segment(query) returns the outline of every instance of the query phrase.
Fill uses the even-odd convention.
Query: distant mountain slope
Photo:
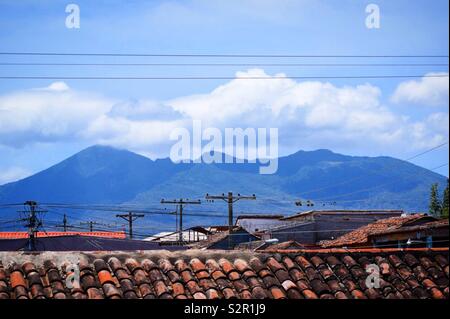
[[[100,146],[93,146],[48,169],[20,181],[0,186],[0,203],[16,203],[31,199],[42,202],[97,204],[127,203],[158,207],[161,198],[203,198],[206,193],[221,193],[229,191],[245,194],[256,194],[259,200],[238,202],[236,208],[236,212],[260,212],[287,213],[309,208],[304,207],[300,208],[293,205],[295,199],[312,199],[317,209],[354,208],[366,208],[371,209],[392,208],[413,211],[427,211],[430,184],[437,182],[443,188],[447,182],[445,177],[407,162],[388,157],[356,157],[337,154],[328,150],[302,151],[279,159],[279,169],[276,175],[258,175],[258,164],[174,164],[168,158],[155,161],[128,151]],[[219,211],[225,214],[226,208],[224,203],[204,203],[198,210]],[[164,223],[165,216],[158,219]]]
[[[293,206],[294,201],[300,199],[312,199],[317,209],[351,208],[356,209],[403,209],[409,211],[427,211],[430,186],[437,181],[443,189],[446,182],[445,177],[407,162],[388,157],[355,157],[336,154],[326,150],[310,152],[301,152],[279,159],[279,173],[272,175],[259,175],[256,164],[229,165],[231,164],[198,165],[174,175],[169,179],[138,195],[130,203],[144,205],[154,203],[163,197],[204,197],[206,192],[219,194],[229,191],[245,194],[257,194],[259,199],[255,202],[238,202],[237,207],[243,211],[274,213],[297,211],[310,208]],[[211,209],[211,205],[204,203]]]
[[[0,187],[0,202],[22,202],[28,199],[32,199],[41,202],[86,203],[120,203],[132,199],[139,193],[145,191],[181,170],[184,166],[176,166],[168,159],[153,161],[147,158],[125,150],[120,150],[109,147],[99,146],[93,146],[82,151],[56,165],[27,178]]]

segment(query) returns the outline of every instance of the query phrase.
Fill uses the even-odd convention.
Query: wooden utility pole
[[[212,195],[206,194],[206,199],[209,200],[213,200],[217,199],[224,200],[228,205],[228,212],[229,240],[229,249],[233,248],[232,247],[232,239],[231,237],[234,224],[233,209],[233,203],[238,201],[242,199],[243,200],[256,200],[256,195],[254,194],[251,196],[243,196],[239,194],[236,195],[238,196],[234,196],[232,192],[228,192],[227,196],[226,194],[218,195]]]
[[[193,201],[189,201],[188,199],[184,200],[185,199],[173,200],[166,200],[162,199],[160,204],[176,204],[179,210],[179,227],[178,225],[179,231],[179,239],[180,245],[183,241],[183,209],[184,205],[197,204],[201,204],[201,200]]]
[[[43,222],[38,218],[37,213],[43,213],[48,212],[43,210],[37,210],[37,202],[33,201],[25,201],[24,205],[29,207],[29,210],[23,210],[18,212],[28,213],[28,216],[21,220],[28,223],[24,226],[28,228],[28,250],[32,251],[36,250],[35,241],[36,235],[38,231],[39,227],[41,227]]]
[[[56,227],[60,227],[64,229],[62,230],[65,232],[67,232],[68,228],[73,228],[73,226],[69,225],[68,222],[66,214],[64,214],[63,221],[64,222],[60,225],[56,225]]]
[[[63,223],[63,228],[64,232],[67,232],[67,219],[66,214],[64,214]]]
[[[93,221],[89,221],[87,222],[80,222],[80,225],[88,225],[90,233],[91,232],[93,232],[94,228],[93,226],[98,224],[96,223],[98,222]]]
[[[133,239],[133,222],[137,220],[138,218],[142,218],[146,216],[143,214],[139,214],[130,212],[127,214],[120,214],[116,215],[116,217],[121,218],[127,221],[129,225],[129,238],[132,239]]]

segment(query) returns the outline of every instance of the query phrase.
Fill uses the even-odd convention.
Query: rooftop
[[[289,216],[282,218],[282,220],[288,220],[311,215],[387,215],[391,216],[392,215],[397,215],[399,216],[405,213],[401,210],[310,210],[312,211],[302,212]]]
[[[72,235],[68,236],[44,237],[35,239],[35,246],[37,251],[108,251],[125,250],[129,251],[142,250],[148,250],[161,249],[162,247],[158,242],[124,239],[82,236],[80,235]],[[22,239],[18,239],[0,240],[0,251],[20,251],[27,250],[29,241],[26,237]],[[164,249],[176,250],[177,249],[186,249],[180,246],[172,246],[167,248],[164,245]]]
[[[449,299],[449,257],[447,249],[441,249],[381,250],[298,250],[257,253],[232,251],[204,251],[194,250],[179,252],[157,251],[96,253],[57,253],[47,252],[39,254],[10,253],[0,253],[0,299],[25,299],[29,298],[44,299],[87,299],[142,299],[222,299],[286,299]],[[367,270],[368,265],[380,267],[379,289],[366,286]],[[79,269],[81,281],[73,287],[67,287],[66,279]],[[77,267],[69,266],[75,263]]]
[[[330,247],[337,247],[361,245],[367,244],[369,240],[370,236],[385,234],[390,232],[397,231],[407,226],[413,226],[418,227],[417,222],[423,222],[430,226],[448,223],[448,220],[438,221],[435,218],[421,214],[416,214],[412,215],[408,215],[383,219],[357,229],[342,236],[334,240],[325,241],[320,244],[325,248]]]
[[[35,237],[41,238],[46,237],[69,236],[79,235],[82,236],[97,237],[110,238],[125,239],[126,237],[125,232],[110,232],[106,231],[86,232],[78,232],[70,231],[66,232],[60,231],[61,232],[53,231],[47,232],[37,232]],[[28,238],[28,232],[0,232],[0,239],[15,239]]]

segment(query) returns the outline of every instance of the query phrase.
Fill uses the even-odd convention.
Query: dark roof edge
[[[313,253],[317,254],[338,253],[345,253],[349,254],[354,253],[387,253],[410,252],[449,252],[449,247],[441,247],[439,248],[346,248],[348,249],[342,248],[316,249],[302,249],[296,250],[288,249],[284,250],[280,249],[271,250],[269,249],[258,251],[256,252],[263,253],[267,253],[272,254],[276,253],[281,254],[292,254]]]
[[[314,211],[310,211],[299,213],[282,218],[281,220],[285,220],[294,219],[299,217],[317,214],[329,215],[352,214],[361,214],[361,213],[377,215],[389,215],[393,213],[397,213],[400,215],[406,213],[402,210],[322,210],[318,211],[312,210]]]

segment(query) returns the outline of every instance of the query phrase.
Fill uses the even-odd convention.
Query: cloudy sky
[[[223,66],[39,66],[0,65],[0,76],[53,76],[52,80],[0,80],[0,184],[16,180],[48,167],[94,143],[129,149],[152,158],[167,157],[172,143],[168,136],[176,127],[190,127],[193,119],[203,120],[204,125],[222,129],[228,127],[279,127],[281,156],[300,150],[326,148],[349,155],[392,156],[404,159],[446,142],[449,135],[449,77],[433,77],[374,79],[333,79],[301,80],[294,77],[383,75],[443,76],[448,74],[447,58],[289,58],[173,58],[151,57],[22,56],[0,55],[0,63],[232,63],[241,65]],[[335,55],[448,55],[448,0],[427,1],[279,0],[97,1],[72,1],[80,7],[80,29],[68,29],[65,25],[67,1],[22,1],[2,0],[0,4],[0,52],[60,52],[238,54]],[[145,80],[62,80],[57,78],[72,76],[129,76],[284,77],[276,80]],[[412,161],[426,168],[433,168],[448,163],[448,145]],[[379,4],[382,22],[379,29],[367,29],[365,8],[370,3]],[[268,66],[263,64],[433,64],[426,66]],[[448,177],[448,165],[436,171]]]

